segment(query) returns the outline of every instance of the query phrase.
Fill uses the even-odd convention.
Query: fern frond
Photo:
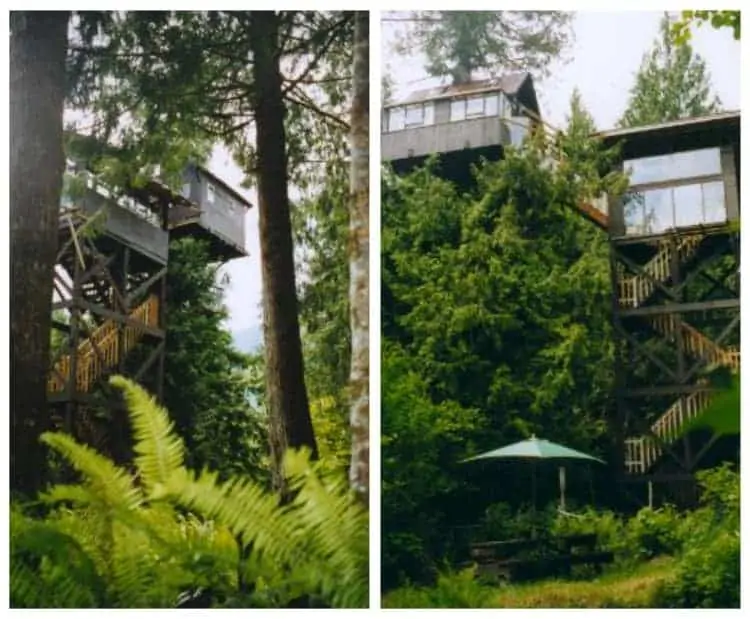
[[[319,566],[318,576],[322,595],[336,608],[367,608],[369,595],[368,560],[369,533],[367,512],[351,491],[345,476],[339,472],[328,470],[316,463],[309,463],[308,455],[303,452],[291,452],[286,455],[285,468],[292,476],[290,484],[295,491],[294,507],[286,516],[296,523],[300,536],[307,541],[306,550],[310,564]]]
[[[74,468],[83,476],[85,483],[92,495],[107,506],[135,509],[142,504],[143,498],[141,492],[134,484],[134,480],[129,473],[89,447],[80,444],[64,433],[48,433],[42,435],[41,440],[50,447],[56,451]]]
[[[236,536],[242,540],[243,546],[252,546],[256,562],[263,560],[266,565],[283,565],[290,562],[297,553],[297,525],[281,516],[286,509],[279,506],[279,499],[261,486],[249,480],[233,479],[219,485],[217,474],[205,472],[196,478],[189,474],[174,476],[168,490],[170,497],[177,503],[225,526]]]
[[[184,466],[184,443],[173,431],[174,425],[169,419],[167,412],[139,385],[121,376],[112,376],[109,383],[122,391],[127,405],[135,442],[134,448],[136,455],[135,462],[142,482],[147,492],[157,491],[165,485],[173,474]]]
[[[18,509],[11,509],[11,605],[15,607],[32,608],[76,608],[102,605],[105,597],[106,585],[97,570],[94,562],[77,540],[47,523],[34,521],[26,517]]]

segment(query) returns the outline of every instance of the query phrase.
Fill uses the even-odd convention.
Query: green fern
[[[367,514],[349,490],[345,478],[309,461],[307,453],[290,452],[285,460],[293,499],[281,506],[278,497],[250,479],[236,479],[221,483],[214,472],[195,474],[184,467],[184,443],[174,433],[168,415],[141,387],[117,376],[110,383],[122,391],[128,407],[135,443],[135,474],[131,474],[90,448],[61,433],[46,433],[42,440],[71,464],[81,477],[80,484],[56,485],[39,497],[52,510],[44,519],[34,520],[14,507],[11,531],[11,601],[17,607],[94,607],[147,608],[175,606],[182,593],[202,588],[213,592],[215,606],[284,606],[302,596],[317,598],[334,607],[365,607],[367,603]]]

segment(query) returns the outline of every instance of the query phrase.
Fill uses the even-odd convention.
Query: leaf
[[[733,375],[729,386],[720,391],[717,395],[713,397],[709,405],[705,411],[685,426],[683,434],[686,434],[695,429],[702,428],[709,428],[717,435],[740,435],[741,420],[740,407],[740,379],[738,375]]]

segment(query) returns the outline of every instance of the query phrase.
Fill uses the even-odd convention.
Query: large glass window
[[[674,227],[674,212],[672,200],[672,194],[670,189],[657,189],[644,193],[644,209],[643,213],[644,219],[644,231],[647,233],[659,233]]]
[[[703,195],[702,195],[704,223],[721,223],[726,221],[727,217],[726,212],[724,187],[723,182],[718,181],[716,182],[702,184]]]
[[[623,203],[626,234],[632,235],[660,233],[676,227],[686,227],[704,224],[719,223],[726,221],[726,215],[723,183],[719,181],[662,188],[655,188],[632,192],[625,196]]]
[[[671,181],[702,176],[719,175],[721,171],[720,152],[718,148],[711,148],[629,160],[624,162],[625,171],[630,173],[630,185],[638,185]]]

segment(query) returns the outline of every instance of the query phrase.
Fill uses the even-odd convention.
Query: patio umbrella
[[[543,439],[539,439],[532,435],[530,439],[525,440],[477,455],[462,461],[466,462],[487,459],[527,459],[532,461],[532,493],[533,509],[536,505],[536,461],[541,460],[572,461],[576,460],[593,461],[605,464],[603,460],[576,450]],[[561,498],[560,504],[562,510],[565,510],[565,468],[561,465],[559,469],[559,478]]]

